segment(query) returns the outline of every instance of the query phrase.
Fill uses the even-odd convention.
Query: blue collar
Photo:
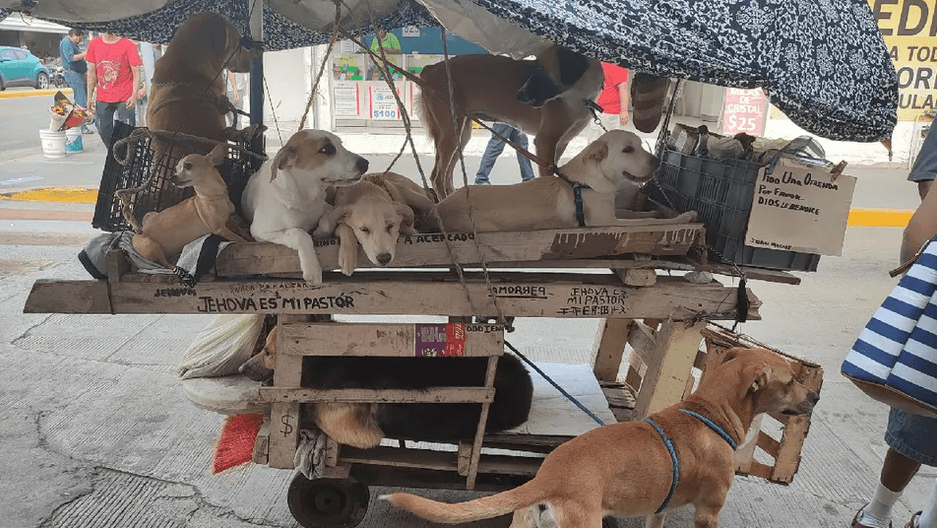
[[[737,450],[737,444],[726,431],[709,419],[695,412],[684,409],[680,409],[681,412],[697,419],[706,425],[720,436],[731,446],[733,450]]]
[[[651,425],[661,437],[671,457],[673,470],[671,487],[666,498],[655,513],[661,513],[669,504],[679,483],[679,462],[672,442],[663,431],[658,424],[649,418],[645,418],[644,421]],[[733,450],[737,449],[737,444],[725,431],[709,419],[695,412],[684,409],[680,409],[681,412],[699,420],[719,435],[731,446]]]

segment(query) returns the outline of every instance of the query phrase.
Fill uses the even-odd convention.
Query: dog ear
[[[413,230],[414,218],[414,211],[408,206],[398,202],[396,205],[397,212],[402,218],[400,229],[401,233],[409,235],[416,234],[415,228]]]
[[[278,151],[273,161],[271,169],[271,176],[270,181],[272,182],[276,177],[277,170],[284,170],[292,166],[297,154],[297,149],[293,146],[285,146]]]
[[[228,148],[226,143],[219,143],[207,156],[208,161],[214,166],[219,166],[224,163]]]
[[[588,146],[589,152],[587,156],[583,160],[583,162],[592,161],[599,163],[608,157],[608,145],[606,141],[600,139],[592,143]]]
[[[756,369],[753,381],[750,387],[751,392],[757,392],[763,389],[768,383],[769,378],[773,372],[773,368],[769,365],[765,364]]]
[[[332,225],[336,227],[339,223],[343,223],[350,215],[353,209],[352,205],[343,205],[333,209],[330,214],[332,221]]]

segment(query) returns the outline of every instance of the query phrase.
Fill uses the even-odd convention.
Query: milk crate
[[[193,188],[179,188],[170,183],[170,177],[174,174],[176,165],[182,157],[194,152],[207,153],[215,143],[207,140],[174,140],[166,155],[156,161],[152,160],[151,139],[145,134],[132,135],[138,128],[116,121],[112,137],[116,148],[109,149],[101,180],[92,223],[92,227],[111,232],[130,230],[130,226],[123,214],[123,208],[115,194],[117,190],[145,186],[143,190],[129,198],[134,214],[141,222],[144,214],[164,210],[194,195]],[[249,176],[260,164],[257,158],[237,149],[229,148],[224,164],[218,169],[228,185],[229,197],[239,210],[240,196]],[[250,145],[246,142],[231,144],[247,149]],[[132,138],[125,142],[118,143],[127,138]]]
[[[737,159],[719,160],[688,155],[668,148],[663,151],[657,177],[648,184],[650,199],[663,206],[682,212],[693,210],[698,211],[698,218],[706,228],[706,240],[710,257],[727,263],[772,269],[802,271],[816,271],[820,255],[814,254],[747,246],[744,242],[755,191],[755,182],[767,167],[754,162]]]

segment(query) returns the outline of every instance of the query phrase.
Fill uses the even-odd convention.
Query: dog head
[[[355,202],[337,207],[333,212],[336,225],[340,223],[348,225],[353,231],[358,242],[371,262],[379,266],[386,266],[393,260],[398,238],[401,233],[413,235],[414,212],[407,205],[391,200],[384,190],[370,181],[360,181],[354,187],[374,187],[366,192],[361,193]]]
[[[359,180],[369,166],[368,161],[362,157],[346,150],[337,136],[326,131],[307,129],[295,133],[278,152],[272,161],[270,182],[275,181],[278,171],[288,170],[298,177],[312,180],[323,185],[349,185]]]
[[[192,154],[184,156],[177,164],[175,171],[170,180],[172,184],[180,188],[195,187],[212,183],[220,183],[226,189],[226,185],[216,167],[223,164],[227,150],[227,145],[221,142],[208,155]]]
[[[586,165],[592,165],[592,170],[581,171],[584,177],[582,183],[601,193],[613,193],[629,184],[639,184],[650,180],[654,175],[658,165],[658,158],[645,150],[639,137],[631,132],[616,129],[608,131],[586,147],[578,156],[580,162]]]
[[[276,357],[276,341],[277,327],[273,327],[270,331],[266,339],[263,349],[258,353],[242,364],[239,368],[239,372],[243,375],[254,381],[258,381],[263,382],[273,377]]]
[[[751,399],[754,414],[776,412],[789,415],[798,415],[811,413],[820,396],[806,387],[798,381],[790,362],[782,356],[772,351],[761,349],[737,348],[728,350],[719,369],[730,368],[738,372],[739,382],[737,387],[739,400]]]
[[[560,96],[578,82],[590,68],[598,64],[584,56],[563,47],[554,45],[548,48],[538,55],[536,65],[531,75],[516,93],[517,100],[535,107],[541,107],[549,101]],[[595,92],[601,91],[601,84]],[[600,73],[602,68],[597,68]]]

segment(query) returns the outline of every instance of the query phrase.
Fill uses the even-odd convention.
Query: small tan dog
[[[539,177],[526,182],[510,185],[473,185],[461,188],[438,204],[436,214],[447,231],[472,232],[473,226],[469,213],[470,205],[476,231],[481,232],[568,228],[579,226],[576,208],[574,186],[580,185],[585,226],[635,225],[633,221],[621,220],[615,214],[625,215],[632,219],[648,219],[659,215],[655,212],[630,212],[615,209],[616,194],[636,192],[639,184],[653,178],[658,162],[654,155],[644,150],[639,137],[628,131],[610,130],[561,167],[560,171],[568,180],[556,177]],[[679,223],[691,221],[696,215],[690,212],[668,220],[647,220],[648,223]]]
[[[134,225],[135,234],[132,240],[133,248],[143,256],[172,270],[175,266],[168,259],[179,254],[185,245],[209,233],[214,233],[231,241],[244,242],[248,240],[229,229],[227,223],[235,209],[228,196],[227,185],[216,167],[222,164],[225,158],[227,145],[221,142],[207,155],[191,154],[184,157],[178,162],[175,173],[169,180],[178,187],[193,187],[196,195],[158,213],[149,213],[144,217],[142,226]]]
[[[339,265],[342,273],[351,276],[357,266],[359,243],[371,263],[380,266],[387,266],[394,259],[399,234],[409,235],[416,234],[414,227],[414,212],[429,213],[434,205],[418,185],[404,176],[391,172],[365,174],[357,184],[337,189],[333,209],[326,222],[320,222],[320,227],[324,230],[334,229],[334,233],[340,238]]]
[[[599,528],[606,515],[625,517],[646,516],[645,528],[661,528],[668,509],[694,504],[695,528],[719,528],[719,516],[735,473],[734,447],[744,440],[755,415],[760,413],[805,414],[811,412],[819,396],[796,381],[793,370],[785,358],[769,350],[736,348],[727,352],[723,363],[707,374],[696,391],[685,400],[670,406],[640,422],[623,422],[594,429],[561,445],[546,457],[534,479],[515,489],[463,503],[445,504],[405,493],[397,493],[381,497],[396,506],[435,522],[461,523],[490,518],[514,512],[512,527]],[[663,438],[668,438],[673,448],[672,455]]]
[[[207,12],[192,14],[177,30],[162,56],[155,64],[146,116],[147,127],[152,130],[184,133],[218,141],[225,140],[225,115],[227,108],[225,69],[235,72],[249,72],[251,58],[256,53],[242,46],[239,28],[220,15]]]
[[[557,162],[571,139],[586,127],[592,115],[585,101],[594,101],[603,88],[604,74],[600,62],[556,46],[552,46],[532,60],[516,60],[498,55],[474,54],[457,56],[449,59],[456,117],[454,122],[450,97],[446,64],[441,63],[428,66],[421,72],[422,85],[418,108],[422,121],[435,145],[435,161],[431,176],[432,185],[440,200],[452,193],[457,150],[465,146],[471,135],[472,122],[468,117],[505,122],[535,136],[533,141],[537,155],[548,162]],[[546,175],[545,169],[541,167],[541,175]]]

